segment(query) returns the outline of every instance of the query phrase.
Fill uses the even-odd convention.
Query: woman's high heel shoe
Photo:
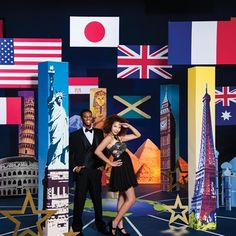
[[[119,228],[118,226],[117,229],[121,235],[124,235],[124,236],[130,236],[130,234],[126,232],[124,232],[125,229],[124,228]],[[123,231],[123,232],[122,232]]]
[[[108,224],[109,228],[109,233],[111,236],[115,236],[117,233],[117,227],[115,228],[113,228],[112,222],[114,221],[110,221]]]

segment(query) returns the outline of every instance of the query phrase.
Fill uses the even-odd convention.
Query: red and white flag
[[[70,16],[70,46],[73,47],[117,47],[119,44],[119,17],[80,17]]]
[[[0,97],[0,124],[21,124],[22,122],[22,101],[21,97]]]
[[[40,62],[51,61],[57,61],[61,62],[62,54],[62,40],[57,38],[58,39],[32,38],[0,38],[0,52],[1,50],[0,59],[0,88],[30,88],[37,87],[38,83],[38,65]]]
[[[70,77],[69,80],[69,94],[89,94],[91,88],[98,88],[98,77]]]

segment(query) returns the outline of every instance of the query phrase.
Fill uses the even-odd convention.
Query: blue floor
[[[124,221],[125,227],[131,235],[143,235],[147,236],[162,235],[221,235],[235,235],[234,225],[236,220],[236,208],[233,208],[231,212],[225,211],[223,207],[219,207],[217,214],[217,231],[196,231],[191,229],[183,222],[179,220],[169,225],[170,214],[168,211],[158,210],[157,203],[160,203],[168,205],[174,205],[177,193],[179,193],[183,205],[187,205],[187,191],[175,192],[160,192],[158,185],[141,185],[136,188],[137,202],[130,210],[126,216]],[[85,207],[83,215],[84,227],[83,231],[84,235],[92,236],[95,235],[101,235],[96,230],[94,222],[94,213],[92,208]],[[116,200],[109,195],[107,195],[107,189],[103,188],[103,213],[105,222],[109,222],[115,214],[116,204]],[[22,233],[25,229],[29,228],[33,231],[36,231],[36,226],[34,225],[37,220],[37,216],[32,214],[28,208],[26,215],[17,215],[15,218],[22,222],[18,234]],[[0,198],[0,210],[21,209],[25,197],[11,197],[9,198]],[[5,236],[12,235],[15,227],[15,224],[1,214],[0,217],[0,235]],[[70,196],[70,203],[73,203],[73,189],[71,189]],[[72,210],[73,206],[71,204],[70,215],[70,225],[72,218]],[[33,196],[34,198],[36,209],[37,207],[37,196]],[[178,214],[178,208],[175,213]]]

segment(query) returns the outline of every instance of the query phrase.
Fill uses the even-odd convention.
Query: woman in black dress
[[[135,202],[136,200],[134,188],[137,186],[137,181],[129,154],[126,151],[126,146],[125,142],[134,139],[139,138],[141,135],[139,131],[127,122],[127,120],[117,115],[112,115],[106,119],[103,129],[105,134],[107,135],[97,148],[94,153],[100,158],[107,163],[112,166],[111,174],[109,184],[109,190],[113,192],[119,192],[118,200],[117,205],[117,216],[109,223],[110,231],[111,235],[116,235],[117,229],[123,235],[129,235],[125,230],[123,226],[123,221],[122,219],[125,214]],[[102,152],[106,147],[113,157],[113,161],[109,160]],[[132,133],[130,134],[126,134],[126,130],[130,129]]]

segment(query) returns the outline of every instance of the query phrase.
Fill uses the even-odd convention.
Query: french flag
[[[236,23],[235,19],[230,21],[204,21],[182,22],[169,22],[168,29],[168,63],[175,65],[208,65],[231,64],[236,64]]]
[[[22,101],[21,97],[0,97],[0,125],[3,124],[3,125],[14,124],[21,124],[22,122]]]
[[[70,77],[69,80],[69,94],[90,94],[90,89],[94,88],[98,88],[98,77]]]

